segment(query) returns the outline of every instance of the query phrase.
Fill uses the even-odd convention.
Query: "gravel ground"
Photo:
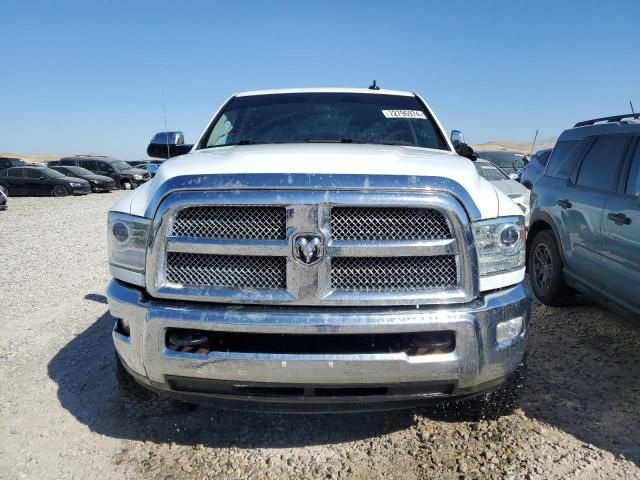
[[[123,192],[77,198],[10,198],[10,210],[0,213],[0,325],[4,326],[0,357],[0,478],[250,478],[569,478],[640,478],[640,322],[627,321],[581,299],[571,308],[555,309],[535,304],[529,351],[529,377],[522,407],[516,414],[499,420],[475,423],[446,421],[425,410],[345,415],[301,415],[247,414],[202,408],[175,412],[156,418],[139,418],[126,413],[119,403],[112,368],[111,325],[103,292],[109,279],[105,262],[105,217],[107,209]]]

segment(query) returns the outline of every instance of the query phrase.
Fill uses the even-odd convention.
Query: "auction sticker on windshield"
[[[413,118],[426,119],[424,112],[417,110],[382,110],[383,115],[387,118]]]

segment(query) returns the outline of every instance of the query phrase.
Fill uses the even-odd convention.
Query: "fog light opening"
[[[500,343],[505,342],[511,340],[516,337],[522,333],[524,324],[522,315],[521,316],[502,322],[498,323],[496,327],[496,342]]]

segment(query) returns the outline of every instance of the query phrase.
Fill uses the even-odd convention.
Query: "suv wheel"
[[[529,252],[528,265],[530,284],[533,291],[536,296],[543,304],[553,306],[559,306],[565,303],[571,292],[565,281],[564,276],[562,271],[563,265],[555,238],[553,234],[550,230],[545,230],[540,232],[533,238]]]
[[[57,197],[65,197],[69,195],[69,190],[63,185],[55,185],[52,189],[51,194],[52,196]]]
[[[130,190],[132,189],[132,185],[131,182],[124,180],[121,184],[121,188],[124,190]]]

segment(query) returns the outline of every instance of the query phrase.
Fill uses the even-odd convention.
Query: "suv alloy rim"
[[[533,265],[534,281],[539,289],[545,290],[549,288],[551,281],[553,265],[551,253],[545,244],[541,243],[536,248],[534,252]]]

